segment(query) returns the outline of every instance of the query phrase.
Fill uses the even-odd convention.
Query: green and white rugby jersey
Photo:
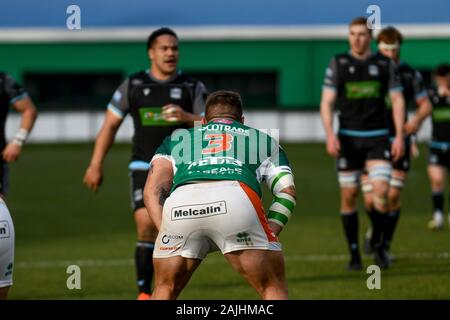
[[[174,173],[172,192],[177,186],[194,181],[211,180],[236,180],[244,183],[254,190],[261,197],[260,182],[265,181],[272,192],[283,183],[287,176],[292,174],[286,154],[275,139],[261,131],[247,126],[236,121],[225,119],[215,119],[206,124],[189,129],[178,129],[170,136],[166,137],[151,161],[163,157],[172,162]]]

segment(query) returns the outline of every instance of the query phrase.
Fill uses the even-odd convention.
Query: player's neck
[[[177,73],[177,71],[176,69],[173,73],[169,73],[171,74],[161,72],[159,69],[155,68],[150,68],[149,73],[152,78],[158,81],[165,81],[169,80],[174,77]]]
[[[359,60],[364,60],[368,58],[372,53],[370,49],[369,47],[369,49],[361,53],[356,52],[352,50],[350,51],[350,55],[355,58]]]
[[[208,120],[208,123],[212,121],[222,120],[226,120],[235,122],[239,122],[237,120],[232,117],[222,116],[217,116],[219,117],[214,117]]]

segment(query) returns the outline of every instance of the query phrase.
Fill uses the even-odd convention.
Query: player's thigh
[[[359,192],[359,186],[357,185],[353,186],[341,186],[340,191],[341,196],[341,200],[342,202],[351,204],[355,202],[358,196]]]
[[[284,283],[285,279],[285,266],[283,253],[281,251],[263,250],[242,250],[240,251],[231,252],[224,255],[232,267],[249,281],[252,285],[257,286],[266,285],[270,283]]]
[[[180,256],[173,256],[166,258],[154,258],[153,261],[156,277],[156,284],[166,284],[173,283],[181,281],[182,282],[186,281],[190,278],[192,274],[200,264],[202,260],[200,259],[187,258]]]
[[[358,197],[361,174],[364,168],[365,155],[359,138],[350,137],[341,135],[339,136],[341,147],[337,161],[338,178],[340,189],[342,210],[354,210],[346,207],[354,207],[356,204],[357,195]]]
[[[129,172],[130,184],[130,188],[131,206],[133,212],[141,208],[145,208],[143,197],[143,192],[148,174],[148,170],[130,170]]]
[[[7,298],[10,286],[6,286],[8,287],[0,287],[0,300],[6,300]]]
[[[340,147],[339,154],[337,160],[336,165],[338,172],[362,171],[364,167],[365,155],[364,149],[362,148],[360,138],[351,137],[339,135],[339,139],[340,143]]]

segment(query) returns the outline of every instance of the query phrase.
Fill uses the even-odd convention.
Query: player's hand
[[[327,149],[328,154],[329,154],[334,157],[338,157],[339,152],[340,148],[340,144],[339,140],[336,135],[332,134],[331,134],[329,135],[328,135],[326,140],[327,146],[326,145]]]
[[[188,113],[184,110],[178,105],[173,104],[169,104],[162,107],[162,114],[164,118],[166,121],[175,122],[186,122],[190,121],[189,116],[188,118]]]
[[[103,179],[103,175],[101,166],[95,165],[90,165],[87,169],[84,177],[83,182],[86,186],[94,192],[98,191],[102,183]]]
[[[404,148],[404,140],[402,136],[396,136],[393,141],[391,147],[391,148],[392,159],[394,162],[399,160],[404,154],[405,149]]]
[[[405,133],[410,135],[411,134],[416,134],[420,127],[420,125],[416,118],[412,118],[411,120],[406,123],[405,122],[404,129]]]
[[[415,158],[418,158],[420,155],[420,151],[418,147],[417,143],[413,142],[412,144],[411,142],[411,156]]]
[[[279,235],[282,229],[282,227],[276,223],[271,221],[268,222],[269,226],[269,227],[273,233],[277,236]]]
[[[2,155],[3,159],[7,162],[12,162],[17,161],[20,155],[22,147],[18,144],[14,142],[10,142],[5,148],[2,153]]]

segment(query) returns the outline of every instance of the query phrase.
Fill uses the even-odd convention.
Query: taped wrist
[[[269,206],[268,219],[270,221],[272,221],[283,227],[287,224],[294,210],[296,203],[295,198],[288,194],[283,192],[280,192],[276,194],[275,193],[273,201],[270,207]]]
[[[24,144],[29,134],[28,130],[24,129],[25,128],[20,128],[19,130],[14,137],[12,141],[13,142],[18,145],[21,146]]]

